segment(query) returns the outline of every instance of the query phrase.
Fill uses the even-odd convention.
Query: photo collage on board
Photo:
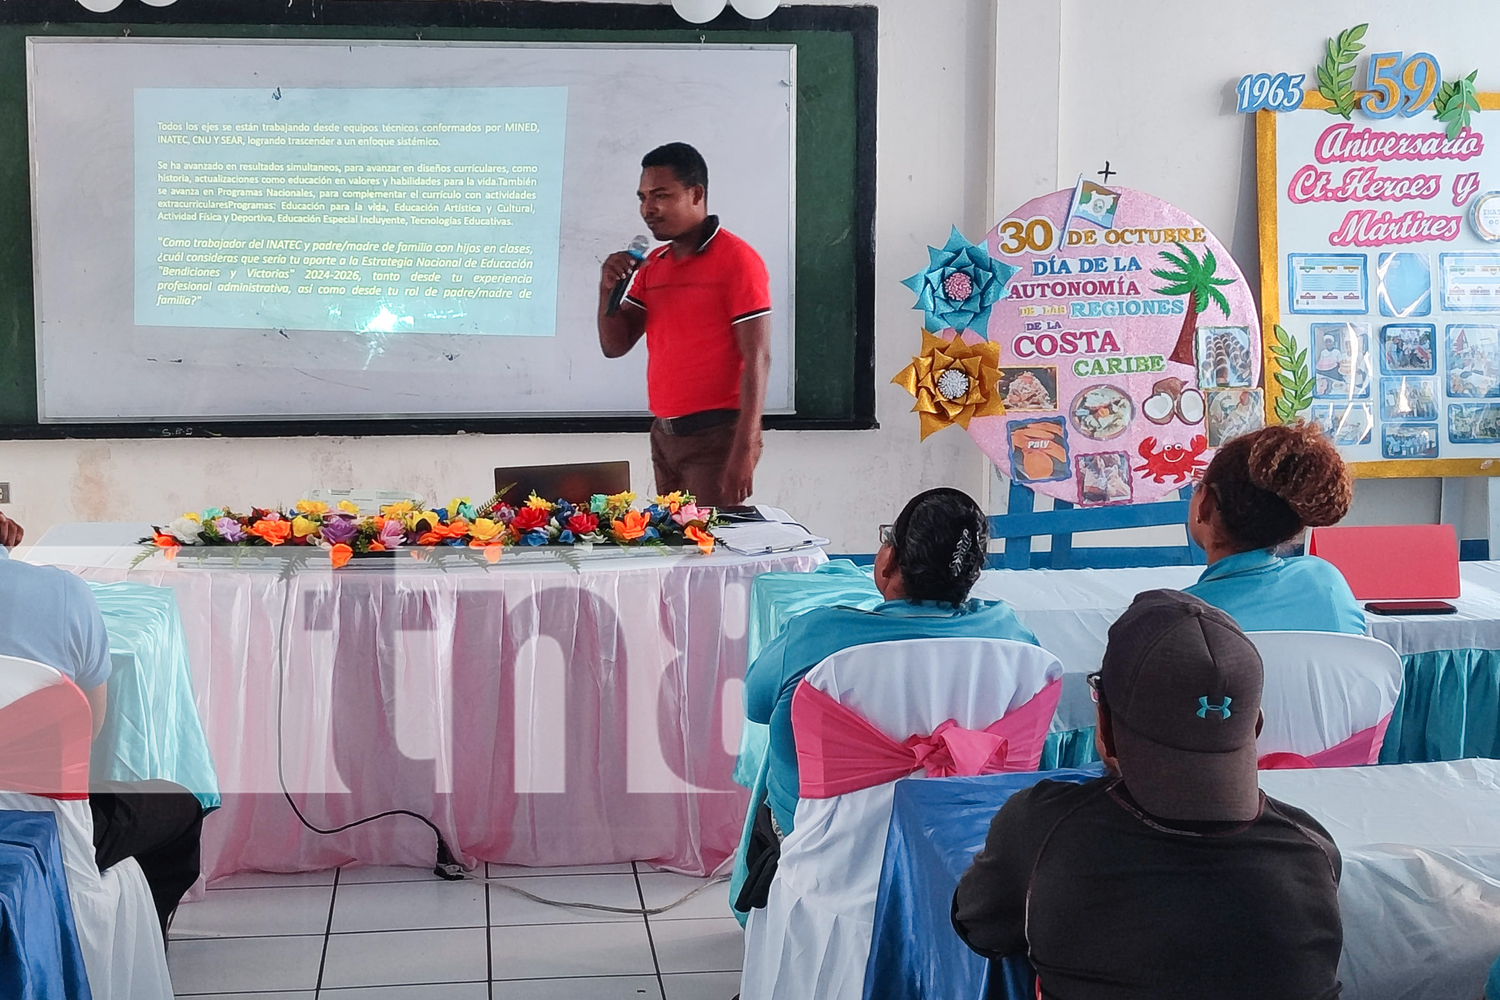
[[[1486,312],[1500,313],[1500,254],[1454,253],[1403,250],[1368,254],[1288,255],[1289,299],[1292,315],[1303,321],[1313,380],[1311,418],[1342,448],[1377,445],[1380,459],[1433,459],[1450,453],[1445,446],[1500,443],[1500,315],[1485,317]]]
[[[1500,163],[1486,138],[1489,111],[1477,114],[1461,128],[1447,129],[1429,113],[1377,116],[1358,103],[1349,116],[1307,107],[1275,116],[1276,226],[1261,239],[1275,239],[1279,254],[1280,325],[1293,344],[1287,359],[1277,356],[1276,382],[1282,419],[1305,417],[1319,426],[1351,462],[1489,458],[1500,439],[1500,190]]]

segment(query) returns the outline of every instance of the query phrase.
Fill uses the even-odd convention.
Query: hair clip
[[[953,576],[958,576],[963,572],[964,564],[972,547],[972,537],[970,528],[964,528],[958,541],[952,558],[950,562],[950,571]]]

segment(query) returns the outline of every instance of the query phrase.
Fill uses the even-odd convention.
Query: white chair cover
[[[172,991],[157,914],[143,872],[132,857],[101,873],[96,866],[91,812],[87,800],[59,800],[37,795],[0,790],[0,810],[50,811],[55,814],[74,919],[94,1000],[172,1000]],[[0,708],[50,684],[64,682],[61,674],[53,668],[29,660],[0,656]]]
[[[742,1000],[860,1000],[873,930],[873,917],[893,797],[894,782],[831,798],[799,800],[793,832],[785,839],[766,907],[752,911],[747,922],[745,959],[740,993]],[[964,728],[982,730],[1022,706],[1063,675],[1061,662],[1041,647],[1015,641],[977,638],[936,638],[878,643],[852,647],[830,656],[806,675],[806,682],[857,713],[895,741],[928,734],[950,718]]]
[[[1397,652],[1385,642],[1365,636],[1323,632],[1280,631],[1247,633],[1263,656],[1265,684],[1261,703],[1265,721],[1258,743],[1258,754],[1289,752],[1305,756],[1324,751],[1377,724],[1393,712],[1402,685],[1403,665]]]

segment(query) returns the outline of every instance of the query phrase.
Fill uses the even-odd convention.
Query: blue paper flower
[[[520,544],[531,546],[537,546],[546,545],[548,541],[548,537],[546,531],[542,530],[533,530],[525,533],[519,540]]]
[[[573,544],[575,541],[575,536],[571,530],[564,529],[560,533],[557,540],[560,544]]]
[[[992,305],[1006,296],[1010,280],[1020,268],[992,258],[984,245],[970,244],[954,226],[948,241],[941,250],[929,246],[930,262],[926,270],[903,281],[918,297],[915,308],[924,312],[924,324],[931,333],[950,328],[959,331],[969,330],[984,337]]]
[[[593,494],[590,499],[589,509],[591,513],[601,514],[607,510],[608,504],[608,499],[606,495],[602,494]]]

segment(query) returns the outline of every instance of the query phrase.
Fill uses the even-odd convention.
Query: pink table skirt
[[[326,830],[393,808],[429,817],[467,865],[481,860],[536,866],[607,863],[636,859],[693,874],[711,873],[735,850],[744,816],[747,792],[730,780],[739,743],[749,588],[762,572],[810,571],[825,559],[817,550],[751,559],[727,555],[612,558],[586,561],[577,572],[555,561],[447,572],[402,557],[389,566],[331,571],[318,562],[283,581],[274,561],[249,568],[195,566],[186,556],[170,566],[156,556],[136,569],[80,568],[84,576],[172,586],[183,612],[198,706],[220,781],[225,805],[204,822],[203,871],[209,879],[243,870],[312,871],[350,862],[431,866],[435,857],[433,833],[416,818],[391,816],[331,836],[312,833],[298,821],[282,793],[283,782],[309,822]]]

